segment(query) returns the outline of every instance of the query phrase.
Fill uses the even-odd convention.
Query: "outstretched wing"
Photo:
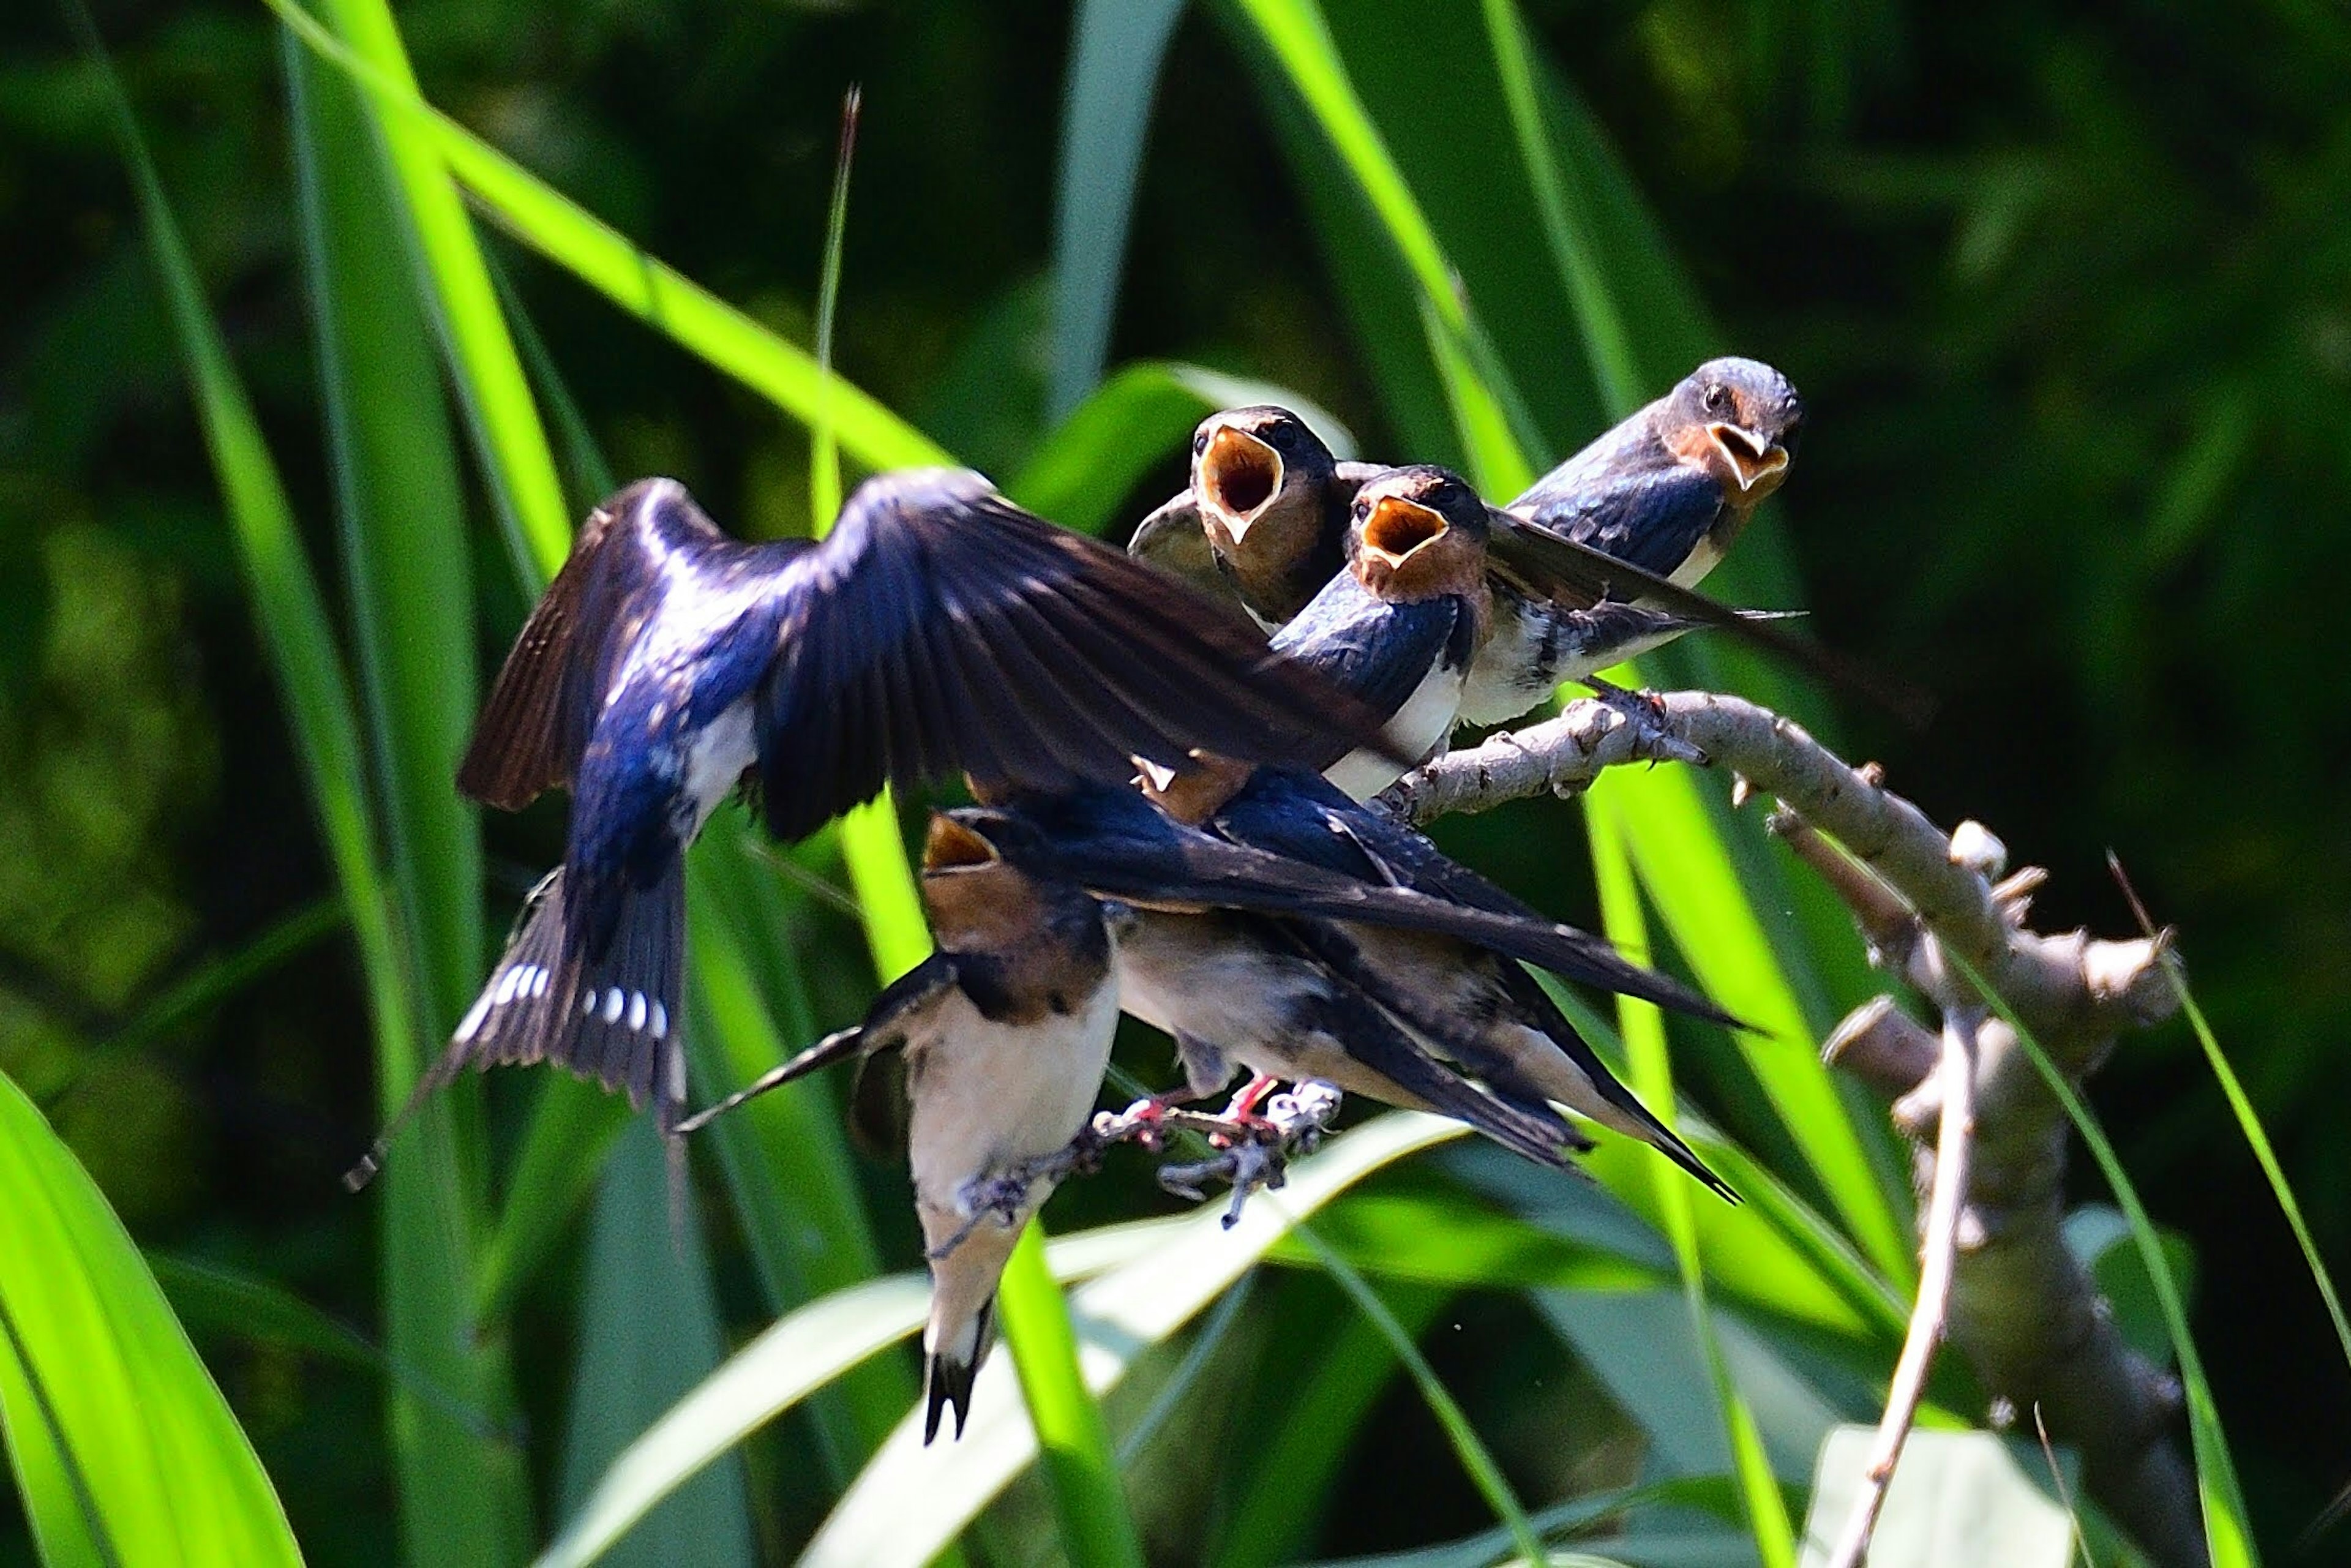
[[[882,475],[858,489],[826,541],[797,560],[778,611],[776,653],[758,695],[757,747],[768,824],[778,837],[794,840],[893,780],[909,783],[965,770],[983,790],[1050,789],[1129,778],[1134,756],[1173,768],[1195,747],[1248,760],[1307,759],[1338,754],[1374,735],[1378,716],[1313,674],[1271,653],[1247,622],[1135,559],[1019,509],[970,471],[929,470]]]
[[[655,605],[664,568],[676,554],[726,540],[677,482],[655,477],[632,484],[592,510],[575,539],[572,551],[518,633],[478,718],[456,780],[465,794],[503,810],[520,810],[548,788],[569,786],[618,663]]]

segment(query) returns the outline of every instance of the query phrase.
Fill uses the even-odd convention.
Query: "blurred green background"
[[[2192,979],[2267,1122],[2326,1254],[2351,1243],[2351,1141],[2341,1133],[2351,1007],[2351,712],[2336,673],[2351,557],[2351,20],[2326,0],[2077,6],[1707,0],[1613,5],[1530,3],[1523,14],[1594,146],[1614,149],[1715,324],[1701,350],[1764,357],[1790,373],[1812,411],[1794,476],[1766,525],[1821,638],[1935,688],[1941,712],[1917,734],[1808,694],[1793,704],[1943,821],[1976,816],[2053,875],[2039,924],[2128,927],[2103,855],[2118,852],[2158,919],[2179,924]],[[32,1092],[144,1246],[267,1276],[355,1325],[375,1320],[375,1212],[335,1181],[378,1124],[364,998],[329,899],[333,893],[94,70],[50,7],[0,21],[0,1070]],[[427,97],[643,246],[793,340],[809,340],[841,93],[865,89],[837,354],[842,371],[977,467],[1017,474],[1049,427],[1056,172],[1073,17],[1066,5],[419,0],[398,12]],[[1153,110],[1109,358],[1180,360],[1294,388],[1340,417],[1368,455],[1461,461],[1425,440],[1415,392],[1352,321],[1378,291],[1281,147],[1302,133],[1224,9],[1181,14]],[[2286,1542],[2351,1478],[2346,1375],[2286,1231],[2187,1031],[2177,1025],[2125,1042],[2094,1094],[2151,1207],[2196,1253],[2195,1325],[2262,1535]],[[318,558],[332,552],[334,502],[302,269],[279,28],[256,3],[117,3],[96,8]],[[488,245],[617,474],[672,473],[743,533],[807,532],[809,444],[768,406],[524,250]],[[1376,0],[1331,8],[1354,79],[1485,302],[1557,288],[1539,233],[1487,184],[1508,139],[1441,122],[1448,80],[1490,68],[1475,7]],[[394,1525],[376,1373],[197,1325],[197,1337],[316,1562],[379,1561]],[[1514,1296],[1423,1291],[1429,1355],[1537,1501],[1633,1439]],[[1418,1399],[1401,1383],[1381,1393],[1295,1545],[1323,1556],[1423,1543],[1491,1523]],[[1573,807],[1447,825],[1447,840],[1567,916],[1591,913]],[[580,1239],[514,1333],[523,1423],[563,1428]],[[1520,380],[1559,455],[1606,423],[1581,349],[1513,339]],[[816,903],[797,926],[818,1017],[853,1016],[872,980],[853,925]],[[491,927],[560,846],[559,808],[488,824]],[[805,1537],[824,1501],[785,1449],[752,1463],[755,1527],[771,1554]],[[523,611],[492,506],[467,497],[486,661]],[[739,1332],[763,1320],[748,1262],[723,1221],[713,1233],[721,1316]],[[893,1264],[914,1261],[896,1172],[860,1172]],[[1138,1178],[1065,1199],[1059,1218],[1155,1207]],[[1130,521],[1181,482],[1181,453],[1162,448],[1119,510]],[[1335,1309],[1333,1287],[1304,1273],[1280,1280],[1288,1323]],[[0,1500],[0,1562],[29,1553],[23,1522]],[[502,1082],[488,1095],[497,1126],[518,1119],[528,1091]]]

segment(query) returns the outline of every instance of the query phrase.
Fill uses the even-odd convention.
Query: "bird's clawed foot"
[[[1264,1102],[1261,1113],[1256,1107],[1265,1087],[1253,1082],[1221,1116],[1186,1113],[1184,1124],[1208,1134],[1220,1151],[1207,1160],[1165,1166],[1158,1173],[1161,1185],[1168,1191],[1198,1201],[1206,1199],[1205,1183],[1220,1180],[1231,1183],[1231,1197],[1223,1223],[1228,1229],[1237,1223],[1249,1196],[1259,1188],[1278,1189],[1284,1185],[1288,1162],[1294,1155],[1312,1152],[1335,1118],[1342,1103],[1341,1092],[1330,1084],[1310,1080]]]
[[[1577,679],[1593,692],[1593,698],[1617,714],[1636,736],[1635,753],[1654,762],[1669,760],[1701,766],[1708,760],[1703,751],[1667,727],[1667,711],[1663,695],[1652,691],[1633,691],[1588,674]]]

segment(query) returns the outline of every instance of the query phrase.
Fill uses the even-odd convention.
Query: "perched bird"
[[[1760,504],[1785,481],[1804,416],[1802,400],[1782,373],[1752,359],[1725,358],[1705,362],[1673,388],[1539,479],[1504,509],[1539,529],[1583,543],[1685,587],[1694,586],[1724,557]]]
[[[1716,1021],[1736,1022],[1673,980],[1630,964],[1604,941],[1546,919],[1439,852],[1421,835],[1357,804],[1311,771],[1206,762],[1178,776],[1155,807],[1137,795],[1096,789],[1016,799],[955,813],[984,830],[1009,861],[1132,906],[1118,948],[1122,1007],[1172,1036],[1194,1094],[1210,1093],[1243,1065],[1262,1079],[1314,1077],[1386,1103],[1452,1114],[1530,1158],[1558,1165],[1584,1141],[1552,1108],[1561,1105],[1651,1143],[1726,1197],[1729,1189],[1626,1091],[1512,958]]]
[[[517,639],[486,703],[457,779],[466,794],[511,810],[559,785],[574,797],[564,863],[532,895],[503,958],[409,1106],[468,1065],[551,1061],[657,1106],[663,1131],[674,1130],[686,1096],[681,1001],[684,928],[682,854],[716,807],[748,778],[773,834],[793,841],[893,779],[909,784],[964,769],[983,787],[1050,789],[1130,777],[1134,757],[1174,767],[1196,746],[1273,761],[1322,757],[1363,741],[1377,721],[1323,680],[1267,652],[1249,627],[1126,557],[1018,509],[969,471],[885,474],[859,487],[826,539],[747,544],[722,535],[674,480],[643,480],[596,509]],[[348,1180],[371,1176],[392,1132]]]
[[[909,1109],[907,1144],[914,1196],[933,1277],[932,1307],[925,1334],[926,1445],[952,1408],[960,1437],[977,1371],[990,1347],[997,1286],[1022,1228],[1055,1188],[1049,1163],[1086,1127],[1105,1072],[1120,1007],[1109,915],[1081,887],[1009,864],[981,831],[947,815],[933,814],[925,844],[920,891],[938,946],[933,956],[883,989],[859,1025],[832,1035],[680,1127],[688,1132],[745,1100],[837,1061],[902,1050]]]
[[[1902,709],[1916,709],[1917,697],[1769,626],[1772,613],[1735,611],[1693,592],[1649,560],[1669,550],[1676,570],[1695,551],[1725,549],[1753,507],[1783,478],[1801,408],[1792,401],[1776,438],[1728,421],[1719,436],[1700,432],[1731,490],[1729,526],[1708,510],[1693,524],[1684,512],[1722,488],[1700,491],[1633,472],[1630,463],[1649,454],[1625,434],[1687,392],[1703,406],[1713,366],[1745,366],[1785,390],[1784,378],[1750,361],[1719,361],[1700,369],[1676,392],[1550,475],[1510,509],[1488,509],[1487,570],[1491,627],[1466,681],[1458,715],[1466,723],[1497,724],[1528,711],[1566,681],[1579,680],[1702,626],[1721,626],[1782,657]],[[1196,431],[1190,486],[1143,521],[1129,551],[1198,586],[1221,586],[1270,630],[1296,618],[1351,558],[1347,537],[1362,528],[1361,490],[1395,470],[1336,459],[1297,414],[1266,405],[1213,414]],[[1749,469],[1735,466],[1745,435],[1763,443]],[[1591,486],[1590,517],[1574,524],[1578,483]],[[1645,529],[1686,533],[1695,543],[1658,545]],[[1698,466],[1687,476],[1706,480],[1716,469]]]
[[[1351,869],[1321,863],[1290,841],[1262,848],[1242,835],[1194,826],[1215,813],[1224,828],[1227,801],[1310,795],[1321,814],[1296,819],[1322,832],[1362,833],[1386,846],[1383,828],[1427,842],[1349,800],[1311,771],[1263,768],[1228,795],[1217,770],[1249,768],[1219,760],[1186,770],[1156,803],[1131,789],[1089,787],[1061,791],[1010,793],[947,814],[987,838],[1008,861],[1033,875],[1072,883],[1101,897],[1142,909],[1189,913],[1217,909],[1346,921],[1449,936],[1546,968],[1565,977],[1717,1023],[1739,1021],[1678,981],[1628,961],[1602,937],[1546,919],[1521,904],[1494,906],[1508,896],[1426,845],[1431,862],[1412,870],[1420,888],[1366,859]],[[1489,891],[1486,905],[1455,897],[1446,889],[1454,875]]]
[[[1416,762],[1442,748],[1455,727],[1470,671],[1492,634],[1494,594],[1489,581],[1487,508],[1468,483],[1438,466],[1414,466],[1385,471],[1359,486],[1347,509],[1345,567],[1271,638],[1274,649],[1318,670],[1359,697],[1384,719],[1384,751],[1358,747],[1325,771],[1348,794],[1368,799],[1401,775],[1390,756]]]
[[[1119,1003],[1124,1011],[1171,1037],[1187,1081],[1183,1099],[1205,1098],[1228,1084],[1242,1066],[1255,1076],[1233,1113],[1246,1116],[1262,1091],[1278,1080],[1316,1080],[1389,1104],[1451,1115],[1528,1158],[1556,1166],[1589,1144],[1538,1098],[1505,1099],[1466,1077],[1399,1022],[1393,1008],[1318,958],[1308,929],[1331,924],[1222,910],[1191,912],[1134,907],[1123,926],[1117,950]]]
[[[1475,1077],[1499,1102],[1531,1114],[1558,1105],[1652,1145],[1719,1195],[1736,1200],[1730,1189],[1625,1086],[1508,950],[1457,933],[1329,919],[1291,921],[1300,946],[1320,965],[1401,1020],[1430,1050]],[[1447,857],[1425,836],[1348,799],[1327,781],[1297,768],[1200,768],[1174,786],[1169,807],[1182,820],[1225,841],[1318,867],[1331,874],[1388,885],[1506,920],[1541,923],[1541,915],[1487,879]],[[1602,988],[1631,994],[1625,986],[1599,977]]]
[[[1221,576],[1225,585],[1269,631],[1294,617],[1343,569],[1346,508],[1360,483],[1381,471],[1379,465],[1339,460],[1298,414],[1275,405],[1257,405],[1212,413],[1195,430],[1189,485],[1140,524],[1129,547],[1133,554],[1202,585],[1205,567]]]
[[[1545,698],[1563,681],[1586,679],[1606,665],[1664,642],[1698,623],[1687,616],[1605,599],[1588,580],[1536,563],[1522,550],[1508,561],[1492,552],[1497,517],[1466,481],[1438,466],[1418,465],[1382,471],[1361,485],[1348,507],[1345,568],[1271,638],[1272,648],[1328,676],[1387,719],[1377,747],[1357,747],[1325,770],[1333,782],[1359,800],[1377,794],[1405,772],[1397,758],[1416,763],[1441,751],[1459,721],[1490,723],[1520,714]]]

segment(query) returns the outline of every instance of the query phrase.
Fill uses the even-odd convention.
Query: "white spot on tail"
[[[628,1028],[632,1031],[642,1031],[645,1022],[647,1011],[647,1000],[643,992],[635,992],[631,995],[627,1017]]]
[[[493,998],[486,993],[475,1002],[458,1026],[454,1037],[457,1043],[471,1041],[491,1009]]]
[[[621,989],[616,987],[608,990],[603,1000],[602,1021],[608,1025],[618,1021],[625,1006],[625,999]]]
[[[550,971],[547,967],[541,966],[535,968],[531,989],[531,994],[534,998],[543,998],[547,993],[550,981]]]
[[[524,980],[524,971],[520,968],[510,968],[503,974],[494,996],[494,1005],[503,1007],[511,1001],[517,987]]]
[[[652,1032],[656,1039],[664,1039],[667,1036],[669,1020],[664,1004],[656,998],[651,1004]]]

